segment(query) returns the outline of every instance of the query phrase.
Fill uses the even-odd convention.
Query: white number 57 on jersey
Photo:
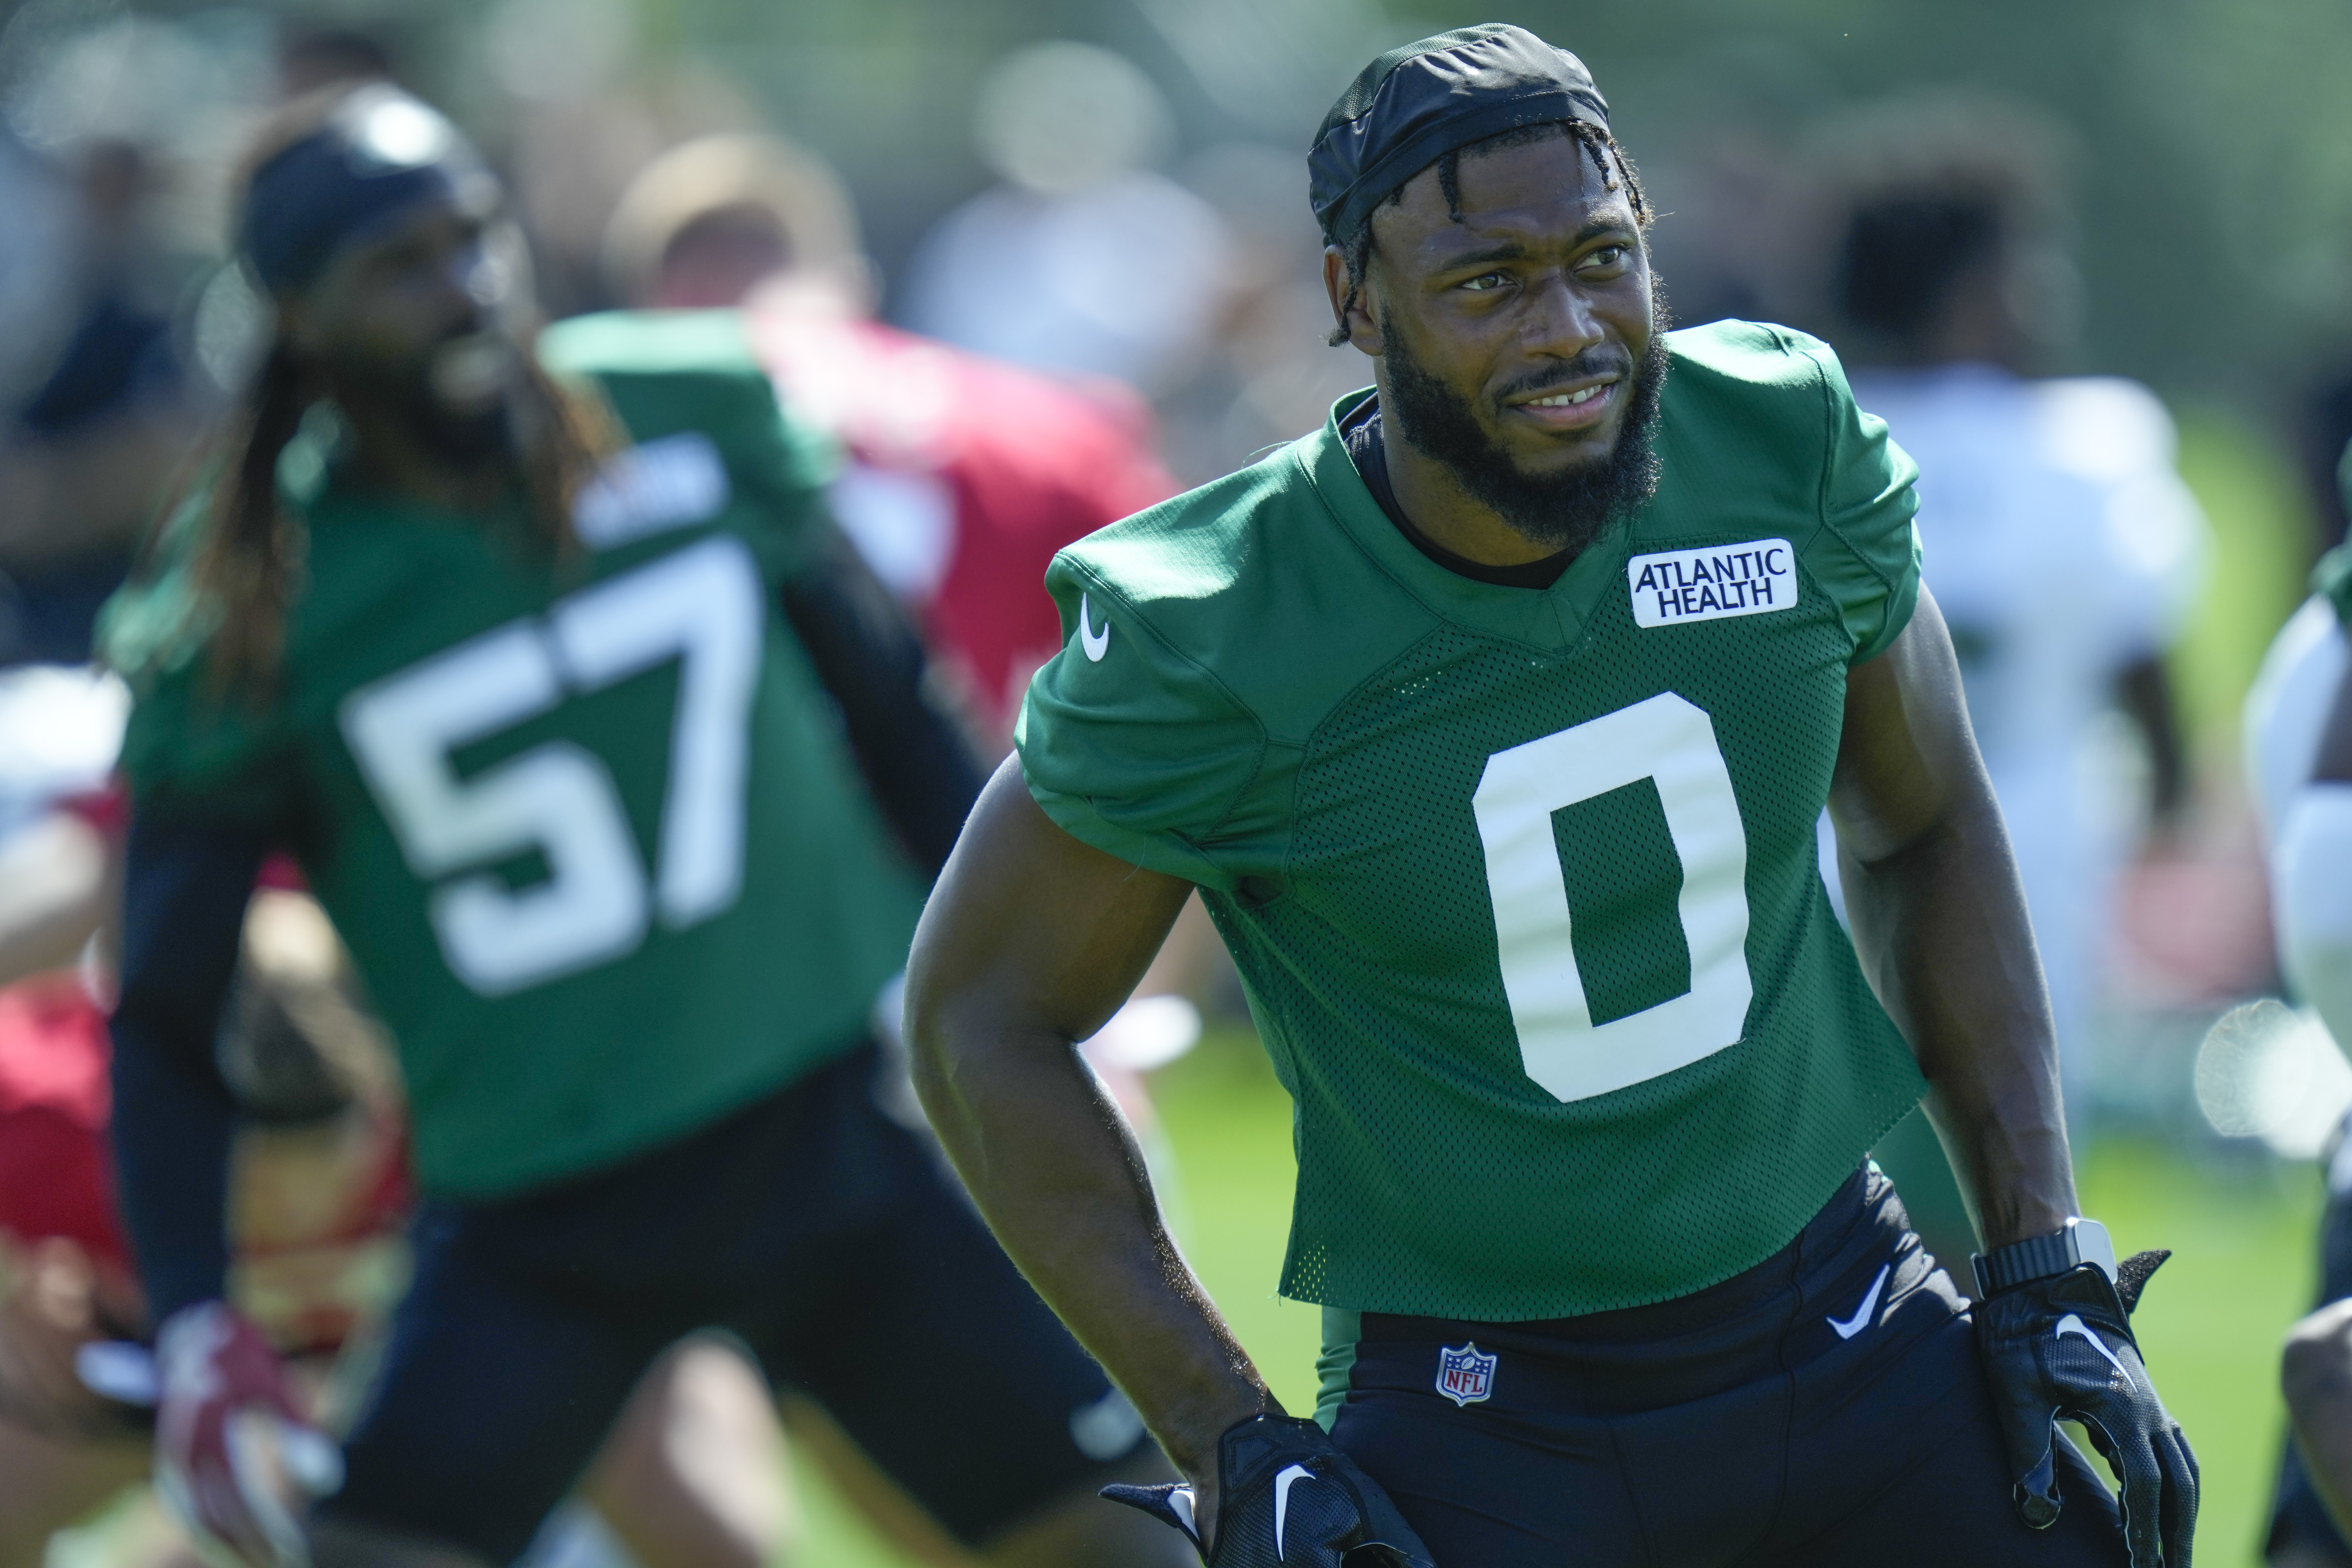
[[[620,957],[637,947],[656,915],[669,929],[690,927],[731,907],[740,890],[749,717],[760,675],[765,610],[757,567],[740,540],[716,535],[559,601],[545,616],[514,620],[352,693],[341,709],[341,730],[415,875],[434,883],[429,915],[447,963],[467,986],[484,995],[505,995]],[[595,754],[571,740],[552,739],[467,778],[453,770],[451,752],[673,658],[682,662],[656,875],[648,879],[610,770]],[[483,867],[537,848],[550,870],[545,880],[517,889]]]

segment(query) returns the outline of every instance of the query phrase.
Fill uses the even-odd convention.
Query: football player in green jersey
[[[158,1321],[157,1482],[203,1542],[252,1563],[510,1562],[584,1469],[638,1380],[667,1346],[703,1326],[730,1330],[772,1374],[807,1394],[980,1560],[1012,1564],[1173,1563],[1182,1543],[1090,1496],[1102,1480],[1167,1474],[1130,1408],[1014,1272],[918,1136],[882,1113],[866,1020],[979,780],[947,720],[923,704],[919,645],[825,523],[824,454],[785,419],[731,312],[585,318],[527,344],[519,247],[498,219],[498,188],[439,114],[381,84],[291,109],[267,137],[246,188],[240,249],[277,307],[277,337],[222,473],[169,524],[155,570],[111,612],[110,651],[136,692],[122,761],[134,797],[113,1073],[121,1204]],[[424,1200],[413,1232],[415,1281],[391,1324],[383,1369],[340,1453],[301,1425],[268,1344],[227,1305],[221,1235],[229,1110],[210,1051],[242,910],[264,851],[291,845],[399,1046]],[[272,1476],[326,1498],[304,1519]]]
[[[1249,468],[1101,531],[1062,553],[1050,574],[1069,641],[1032,683],[1014,760],[990,783],[925,913],[909,973],[908,1022],[930,1115],[1002,1241],[1143,1412],[1191,1485],[1117,1493],[1196,1536],[1215,1568],[1366,1555],[1457,1568],[1575,1563],[2189,1563],[2195,1461],[2149,1384],[2126,1319],[2154,1255],[2122,1264],[2075,1204],[2042,984],[2002,826],[1970,737],[1948,636],[1917,576],[1911,464],[1854,405],[1828,347],[1788,330],[1731,321],[1669,334],[1647,258],[1648,206],[1583,65],[1518,28],[1487,26],[1431,37],[1374,60],[1327,118],[1309,161],[1338,334],[1373,358],[1377,390],[1340,400],[1326,427]],[[1294,1114],[1298,1177],[1283,1292],[1326,1309],[1320,1424],[1284,1415],[1166,1237],[1130,1143],[1070,1052],[1118,1004],[1195,887],[1234,954]],[[1865,1150],[1925,1093],[1990,1242],[1972,1306],[1920,1246]],[[1832,920],[1813,847],[1824,802],[1835,818],[1853,941]],[[2053,1410],[2081,1417],[2122,1478],[2121,1510],[2052,1426]]]

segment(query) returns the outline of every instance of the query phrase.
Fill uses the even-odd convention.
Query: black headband
[[[1437,35],[1384,54],[1365,68],[1324,119],[1309,155],[1310,201],[1328,243],[1343,243],[1391,193],[1449,152],[1523,125],[1579,120],[1607,131],[1608,106],[1581,61],[1516,26],[1488,24]]]
[[[436,200],[487,207],[490,178],[469,146],[441,114],[397,89],[373,85],[352,94],[320,129],[278,153],[254,171],[247,189],[240,223],[239,246],[258,280],[270,291],[300,289],[315,279],[336,253],[415,207]]]

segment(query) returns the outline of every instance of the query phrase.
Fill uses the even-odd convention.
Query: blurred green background
[[[1394,42],[1474,21],[1517,21],[1583,55],[1612,102],[1615,129],[1644,167],[1662,208],[1691,224],[1698,161],[1728,134],[1759,158],[1790,153],[1830,110],[1927,87],[1997,90],[2040,108],[2071,132],[2086,289],[2079,363],[2145,379],[2172,398],[2268,414],[2351,334],[2352,11],[2336,0],[1983,0],[1968,6],[1873,4],[1865,0],[1637,0],[1629,4],[1413,5],[1384,0],[289,0],[249,7],[186,0],[16,0],[0,7],[0,88],[43,62],[42,42],[112,15],[192,20],[218,38],[278,20],[360,25],[393,42],[405,75],[456,110],[497,149],[518,121],[517,103],[669,69],[699,69],[735,87],[757,113],[834,161],[851,181],[877,256],[892,275],[929,222],[990,178],[969,137],[971,100],[984,72],[1007,48],[1066,37],[1114,47],[1137,61],[1170,98],[1181,152],[1244,136],[1300,153],[1323,110],[1362,61]],[[1660,240],[1671,257],[1677,220],[1669,216]]]

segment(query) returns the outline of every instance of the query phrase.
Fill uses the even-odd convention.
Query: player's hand
[[[183,1310],[163,1323],[157,1343],[160,1386],[155,1441],[155,1489],[209,1561],[247,1568],[299,1568],[309,1562],[306,1541],[295,1512],[308,1499],[335,1491],[341,1480],[341,1457],[332,1442],[306,1423],[294,1403],[277,1355],[255,1327],[226,1305],[214,1300]]]
[[[1193,1489],[1184,1485],[1111,1485],[1100,1495],[1147,1511],[1189,1535],[1209,1568],[1433,1568],[1428,1552],[1381,1489],[1358,1468],[1315,1422],[1270,1414],[1256,1416],[1227,1429],[1220,1438],[1213,1542],[1203,1543],[1194,1521]]]
[[[2055,1521],[2063,1503],[2055,1481],[2053,1422],[2060,1417],[2080,1421],[2117,1477],[2133,1568],[2189,1568],[2200,1484],[2198,1465],[2179,1427],[2164,1407],[2148,1377],[2127,1320],[2147,1279],[2169,1253],[2147,1252],[2124,1261],[2115,1282],[2091,1265],[2013,1288],[1974,1306],[1977,1337],[2015,1479],[2013,1498],[2027,1524],[2040,1530]]]

